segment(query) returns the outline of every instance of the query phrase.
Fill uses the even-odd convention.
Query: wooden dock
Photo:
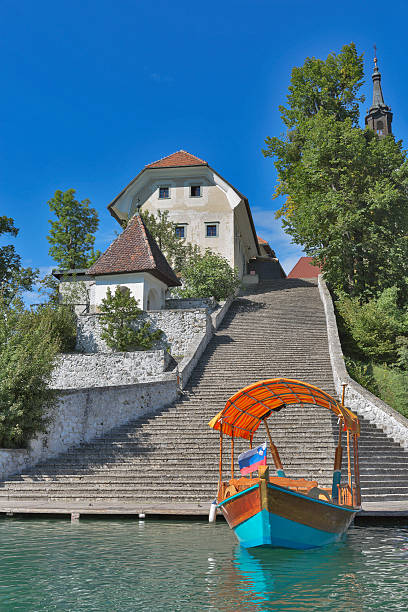
[[[72,503],[65,505],[38,501],[34,502],[19,502],[1,503],[0,508],[0,515],[11,516],[31,515],[33,517],[43,515],[58,517],[70,517],[73,522],[84,516],[112,517],[126,516],[138,518],[158,517],[177,519],[199,518],[206,519],[209,513],[210,501],[206,506],[198,504],[158,504],[154,506],[125,504],[120,503],[114,504],[99,504],[85,505],[81,503]],[[369,502],[363,503],[362,511],[357,515],[357,519],[362,518],[388,519],[402,517],[408,517],[408,502]],[[220,512],[217,516],[223,518]]]

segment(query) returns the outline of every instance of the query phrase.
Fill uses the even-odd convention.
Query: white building
[[[248,264],[264,254],[260,249],[248,201],[243,195],[206,162],[184,151],[179,151],[156,162],[147,165],[121,192],[108,206],[109,211],[120,223],[131,218],[138,209],[152,213],[169,210],[169,220],[175,224],[176,235],[197,246],[204,252],[207,247],[226,258],[232,267],[236,267],[241,278],[255,268]],[[279,264],[274,277],[278,278],[284,274]],[[270,258],[270,263],[278,261]]]
[[[137,299],[139,307],[144,310],[158,310],[164,308],[166,291],[170,287],[181,286],[180,282],[153,238],[150,234],[139,214],[135,214],[131,219],[125,229],[88,270],[54,271],[54,275],[61,281],[60,292],[62,296],[68,293],[72,282],[81,282],[87,295],[87,303],[77,304],[77,309],[78,314],[86,310],[96,310],[106,296],[109,287],[114,294],[117,286],[126,287],[130,290],[131,295]]]

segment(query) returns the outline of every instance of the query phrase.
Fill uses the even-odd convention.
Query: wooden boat
[[[266,546],[306,549],[329,544],[341,538],[360,509],[361,501],[358,459],[358,437],[360,433],[359,420],[344,404],[345,384],[341,403],[322,390],[305,382],[291,379],[280,378],[260,381],[240,390],[227,401],[225,408],[210,421],[209,426],[220,431],[219,480],[217,496],[217,507],[221,509],[229,525],[234,531],[241,545],[247,548]],[[301,479],[287,478],[277,449],[272,440],[267,421],[272,414],[291,404],[322,406],[334,412],[339,420],[338,442],[335,454],[332,487],[328,488],[319,487],[318,482]],[[234,439],[238,437],[249,440],[251,449],[254,434],[262,422],[269,440],[269,449],[277,472],[277,476],[269,476],[269,466],[260,466],[257,477],[246,477],[234,478]],[[229,481],[223,481],[223,442],[225,434],[231,438],[231,477]],[[346,483],[341,483],[342,446],[342,434],[345,430],[347,438],[348,479]],[[354,484],[351,469],[351,441],[354,449]]]

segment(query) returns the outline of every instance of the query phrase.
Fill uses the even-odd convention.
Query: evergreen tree
[[[100,307],[101,312],[100,319],[102,330],[101,336],[106,342],[109,347],[116,351],[148,350],[160,339],[163,333],[161,330],[150,331],[151,323],[147,321],[140,323],[140,318],[144,312],[138,307],[138,301],[130,294],[130,290],[126,287],[117,286],[114,295],[108,286],[106,296],[102,301]]]
[[[50,220],[51,228],[47,239],[51,246],[48,252],[62,269],[88,268],[100,255],[99,251],[94,251],[95,233],[98,228],[99,222],[97,210],[89,206],[90,202],[87,198],[81,202],[75,199],[75,189],[69,189],[65,192],[57,190],[54,196],[48,203],[50,209],[56,216],[56,220]]]

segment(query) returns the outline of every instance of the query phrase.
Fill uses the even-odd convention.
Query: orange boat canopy
[[[269,417],[273,411],[278,411],[287,405],[294,404],[304,404],[321,406],[333,411],[344,424],[345,429],[359,436],[360,430],[358,417],[347,408],[341,405],[331,396],[319,388],[304,382],[292,379],[280,378],[259,381],[240,390],[227,400],[225,408],[220,412],[209,422],[209,426],[220,431],[222,424],[222,432],[230,436],[251,439],[261,422]]]

